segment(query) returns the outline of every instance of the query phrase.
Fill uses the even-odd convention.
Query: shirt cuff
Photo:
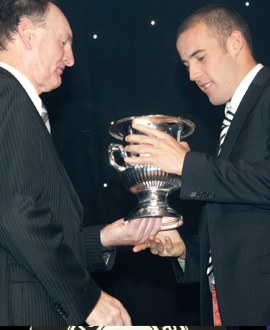
[[[185,261],[186,263],[185,259],[182,259],[181,257],[178,257],[178,262],[183,272],[185,272]]]

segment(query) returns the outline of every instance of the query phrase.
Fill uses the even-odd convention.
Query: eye
[[[203,60],[205,56],[198,58],[199,63],[200,62],[203,61]]]
[[[67,42],[61,41],[60,43],[62,48],[64,48],[66,46]]]

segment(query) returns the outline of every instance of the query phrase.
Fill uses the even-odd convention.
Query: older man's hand
[[[124,221],[124,219],[120,219],[108,225],[101,230],[101,243],[106,247],[112,246],[127,245],[137,245],[144,244],[148,242],[148,237],[152,235],[156,235],[159,231],[161,227],[162,217],[147,217],[141,218],[133,219],[127,222]]]

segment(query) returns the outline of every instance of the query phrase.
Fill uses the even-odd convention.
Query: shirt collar
[[[232,101],[227,102],[226,104],[225,113],[228,106],[229,105],[234,109],[235,113],[246,92],[252,82],[257,74],[263,67],[263,65],[261,64],[257,64],[245,77],[237,88],[231,100]]]

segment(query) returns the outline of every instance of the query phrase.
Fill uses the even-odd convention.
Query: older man
[[[91,325],[131,325],[129,314],[118,300],[101,291],[92,278],[89,269],[111,269],[115,253],[113,246],[146,242],[149,233],[155,234],[159,230],[161,220],[138,219],[127,224],[121,219],[103,228],[97,227],[83,228],[83,208],[56,152],[50,133],[50,127],[47,114],[39,95],[44,92],[48,92],[60,86],[64,68],[73,66],[74,60],[72,49],[72,31],[66,18],[60,9],[49,0],[2,0],[0,6],[0,183],[0,326],[47,325],[79,325],[85,322]]]

